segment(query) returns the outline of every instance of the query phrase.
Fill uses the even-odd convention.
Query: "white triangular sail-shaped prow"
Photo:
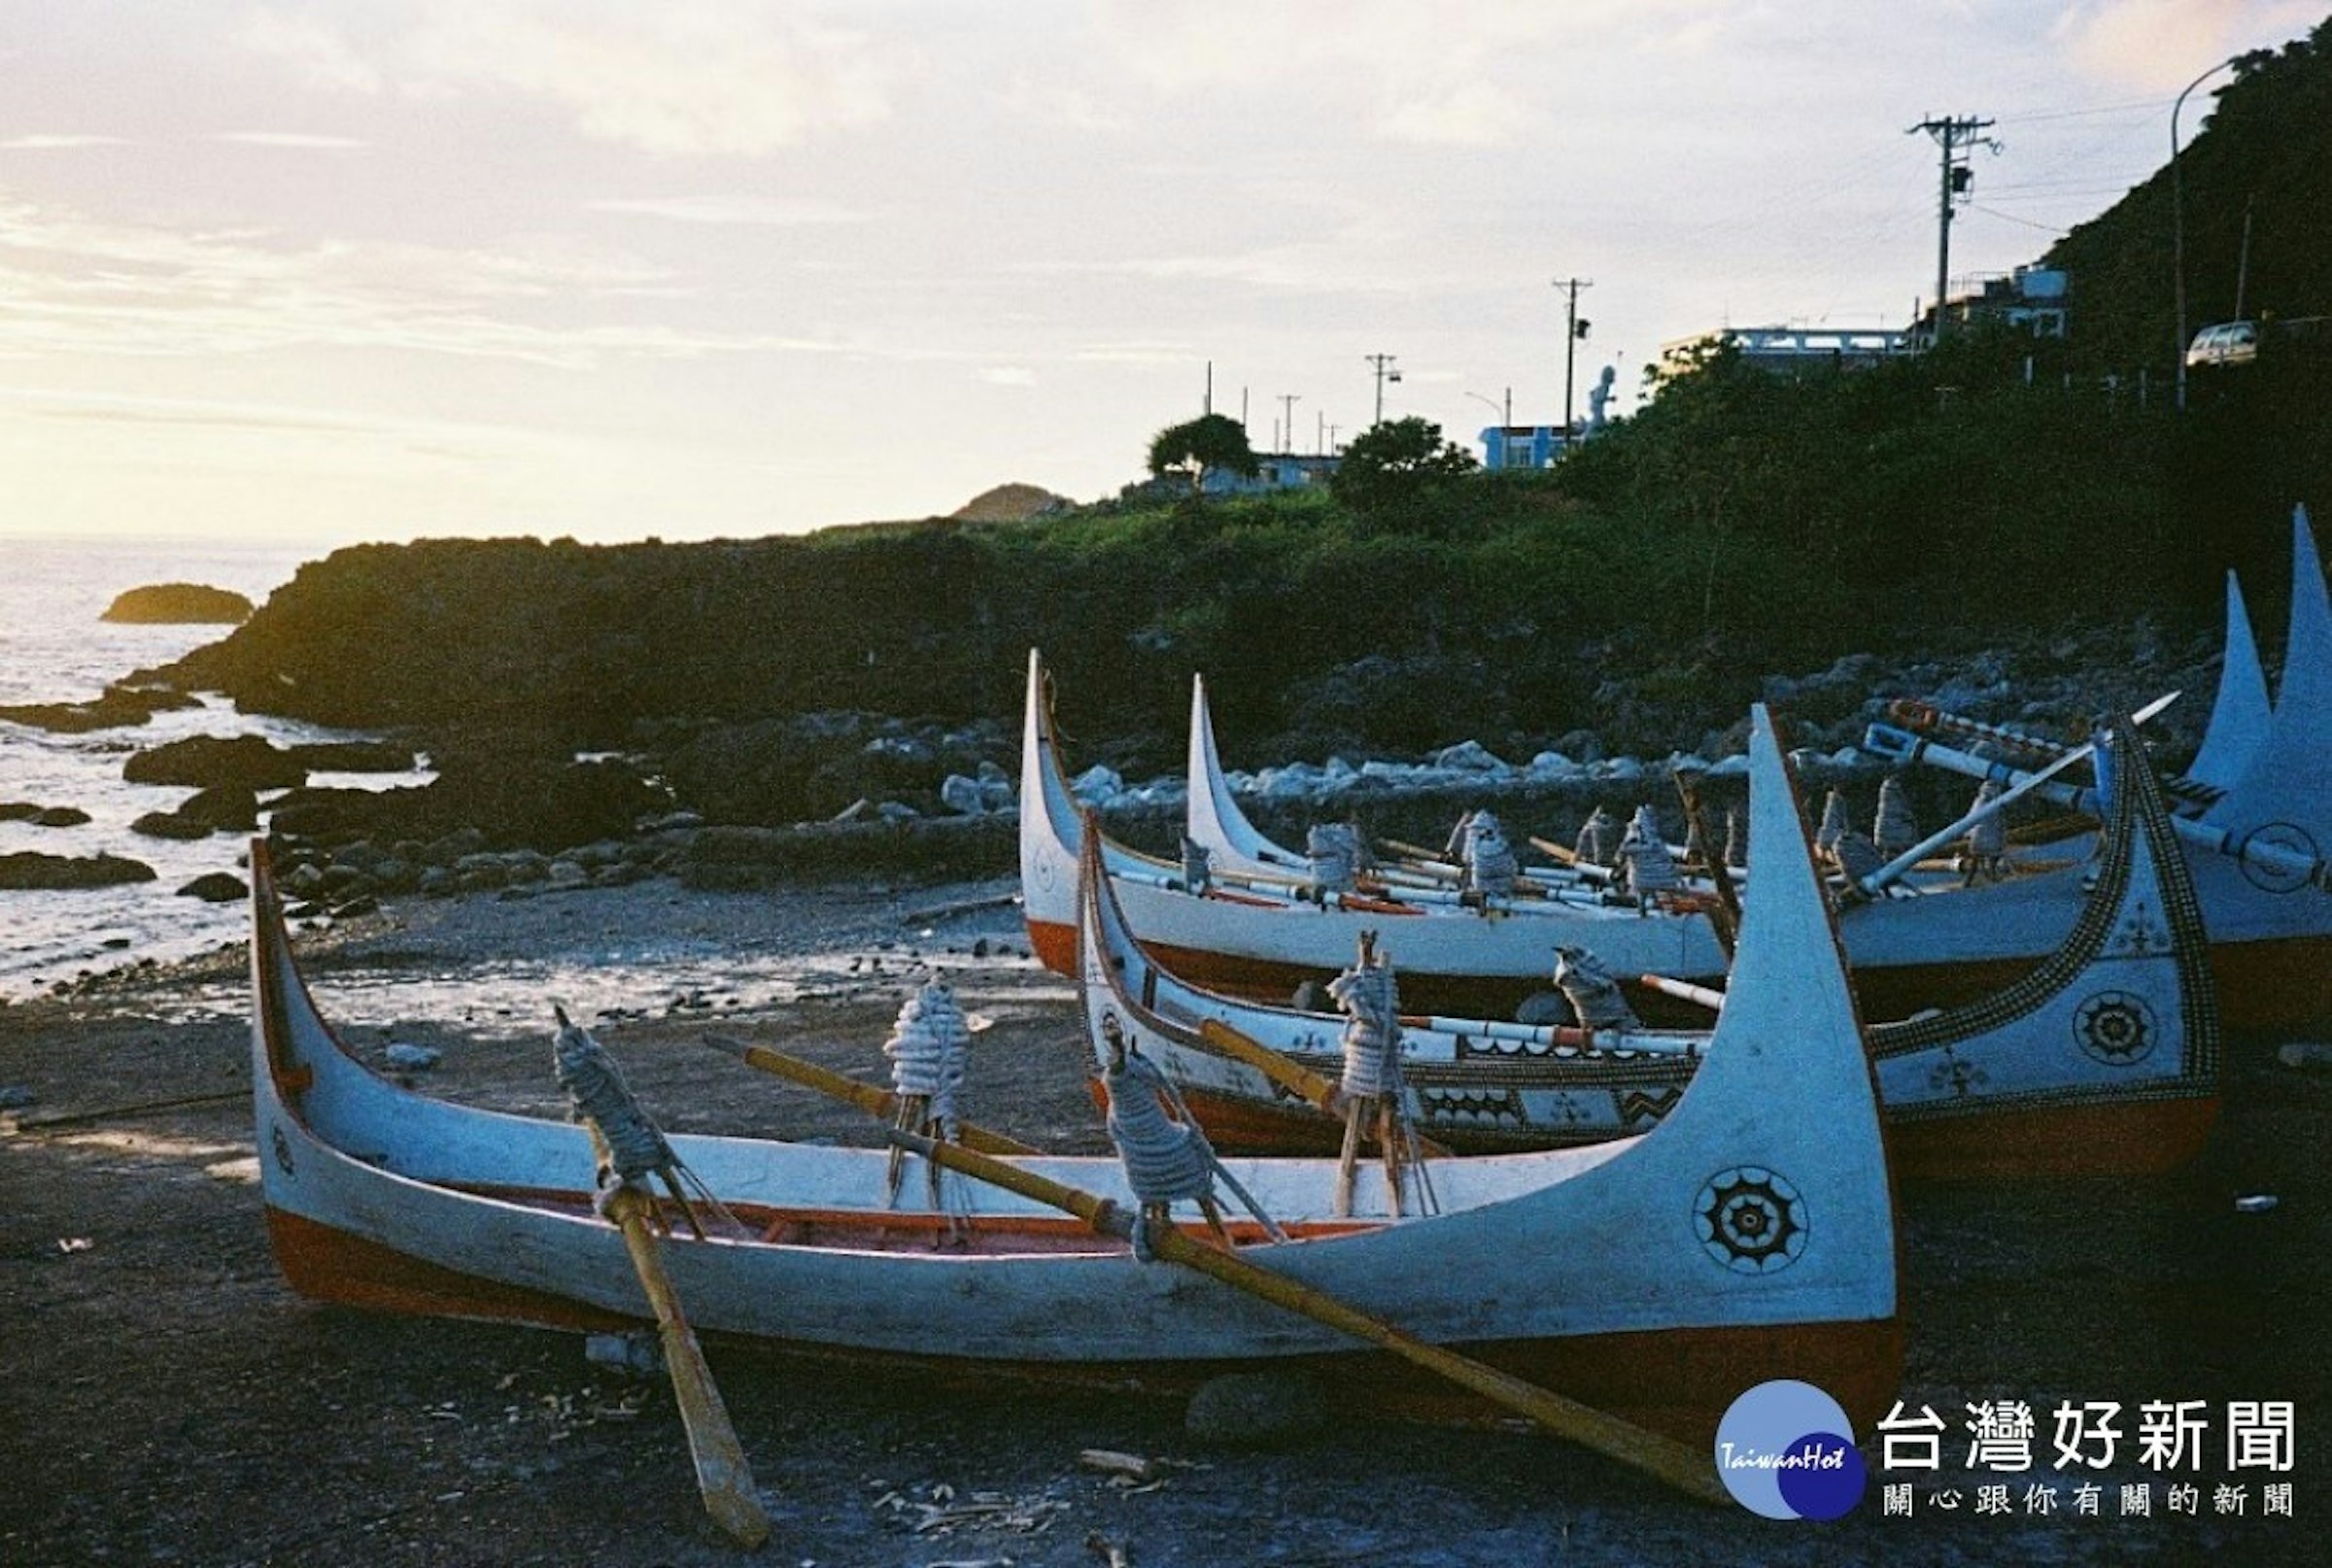
[[[1308,870],[1309,859],[1277,844],[1253,827],[1236,803],[1220,764],[1202,674],[1194,675],[1187,748],[1186,833],[1190,839],[1208,851],[1216,872],[1265,872],[1281,875]]]
[[[1702,1068],[1673,1117],[1697,1118],[1715,1107],[1744,1123],[1723,1142],[1754,1144],[1767,1134],[1751,1126],[1761,1117],[1776,1123],[1800,1115],[1822,1117],[1826,1147],[1874,1158],[1879,1142],[1876,1094],[1843,956],[1800,804],[1768,713],[1762,704],[1754,707],[1750,745],[1749,851],[1758,873],[1747,881],[1735,955],[1722,1011]],[[1791,1090],[1786,1102],[1772,1099],[1774,1055],[1786,1058]]]
[[[2282,670],[2265,733],[2230,789],[2206,814],[2205,821],[2240,836],[2275,824],[2306,834],[2320,852],[2332,846],[2332,604],[2305,506],[2294,509],[2293,570],[2289,624]]]
[[[2272,713],[2266,681],[2238,576],[2229,570],[2226,583],[2226,642],[2216,698],[2200,749],[2186,773],[2190,779],[2222,792],[2235,786],[2265,735]]]

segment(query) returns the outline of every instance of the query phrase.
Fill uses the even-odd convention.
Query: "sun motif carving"
[[[2075,1035],[2082,1050],[2097,1062],[2115,1067],[2134,1065],[2149,1055],[2160,1034],[2152,1009],[2143,998],[2124,991],[2106,991],[2090,998],[2079,1006],[2075,1017]]]
[[[1806,1209],[1798,1189],[1779,1174],[1761,1167],[1743,1166],[1722,1172],[1705,1182],[1695,1204],[1695,1228],[1701,1244],[1711,1257],[1734,1272],[1761,1276],[1785,1268],[1803,1252],[1808,1237]]]

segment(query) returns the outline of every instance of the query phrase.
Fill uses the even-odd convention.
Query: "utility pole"
[[[1579,290],[1592,287],[1594,281],[1575,278],[1555,280],[1552,286],[1566,292],[1566,352],[1565,356],[1563,438],[1566,451],[1569,443],[1573,417],[1573,389],[1576,341],[1586,335],[1591,324],[1578,318],[1577,305]]]
[[[1294,402],[1300,400],[1300,394],[1279,394],[1284,407],[1284,414],[1281,426],[1285,438],[1284,452],[1291,455],[1294,451],[1295,439],[1293,435],[1292,407]]]
[[[1394,366],[1396,356],[1381,353],[1362,357],[1374,369],[1376,381],[1375,392],[1375,423],[1381,425],[1384,421],[1384,387],[1388,380],[1397,384],[1401,379],[1400,372]]]
[[[1975,146],[1985,146],[1997,153],[2001,144],[1981,133],[1996,121],[1966,117],[1938,119],[1931,117],[1906,130],[1906,134],[1928,133],[1940,149],[1938,256],[1934,306],[1936,315],[1933,341],[1939,343],[1945,331],[1950,226],[1955,205],[1966,201],[1973,175],[1966,153]]]
[[[1202,414],[1211,416],[1213,412],[1213,392],[1214,389],[1213,364],[1211,359],[1206,362],[1205,392],[1202,410]]]
[[[2247,265],[2252,228],[2254,195],[2246,196],[2237,276],[2234,312],[2231,319],[2240,321],[2246,319]]]

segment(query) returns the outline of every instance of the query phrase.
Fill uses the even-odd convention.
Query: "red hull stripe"
[[[2023,1108],[1969,1108],[1960,1114],[1886,1119],[1889,1165],[1899,1177],[1917,1179],[1997,1178],[2095,1176],[2148,1176],[2168,1172],[2199,1154],[2219,1115],[2220,1099],[2210,1097]]]
[[[2313,936],[2240,943],[2212,942],[2209,948],[2222,1024],[2228,1029],[2254,1032],[2289,1031],[2332,1020],[2332,937]],[[1871,1020],[1901,1019],[1925,1008],[1962,1006],[1995,994],[2027,974],[2040,959],[1856,968],[1851,974],[1862,1014]],[[1305,979],[1325,980],[1334,971],[1191,949],[1144,944],[1153,960],[1184,981],[1232,994],[1285,1002]],[[1506,1018],[1526,996],[1550,989],[1552,982],[1517,977],[1448,977],[1401,971],[1400,982],[1405,1008],[1453,1015]],[[1028,927],[1033,950],[1048,970],[1075,976],[1077,931],[1071,925],[1030,921]],[[1679,1021],[1705,1026],[1706,1011],[1689,1008]],[[1722,985],[1722,976],[1679,976]],[[1644,1014],[1652,1022],[1657,1006]]]
[[[1889,1320],[1628,1332],[1466,1346],[1457,1347],[1529,1381],[1692,1444],[1709,1443],[1726,1408],[1749,1386],[1774,1377],[1812,1381],[1839,1400],[1858,1429],[1866,1429],[1886,1412],[1900,1385],[1903,1351],[1903,1324]],[[539,1292],[482,1279],[405,1256],[385,1245],[270,1208],[269,1228],[279,1261],[293,1287],[317,1300],[372,1309],[583,1331],[637,1328],[640,1321]],[[1329,1396],[1370,1414],[1475,1423],[1497,1415],[1489,1407],[1381,1352],[1355,1352],[1273,1363],[1333,1373],[1321,1381]],[[852,1360],[924,1363],[963,1373],[1123,1386],[1129,1382],[1165,1391],[1186,1389],[1211,1375],[1254,1363],[1118,1364],[981,1361],[837,1351],[772,1339],[768,1348]]]

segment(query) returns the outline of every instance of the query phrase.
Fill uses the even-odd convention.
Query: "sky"
[[[1951,233],[1954,279],[2010,271],[2165,162],[2177,92],[2232,52],[2289,42],[2323,18],[2323,0],[0,0],[0,535],[178,535],[317,546],[426,536],[736,537],[948,513],[992,485],[1020,481],[1089,501],[1140,477],[1150,436],[1205,409],[1244,416],[1256,448],[1315,452],[1385,417],[1423,416],[1465,442],[1487,424],[1561,421],[1566,279],[1580,278],[1573,410],[1607,364],[1625,415],[1662,344],[1729,325],[1903,325],[1935,282],[1938,150],[1917,123],[1951,115],[1994,120]],[[2188,98],[2179,130],[2190,140],[2223,73]]]

